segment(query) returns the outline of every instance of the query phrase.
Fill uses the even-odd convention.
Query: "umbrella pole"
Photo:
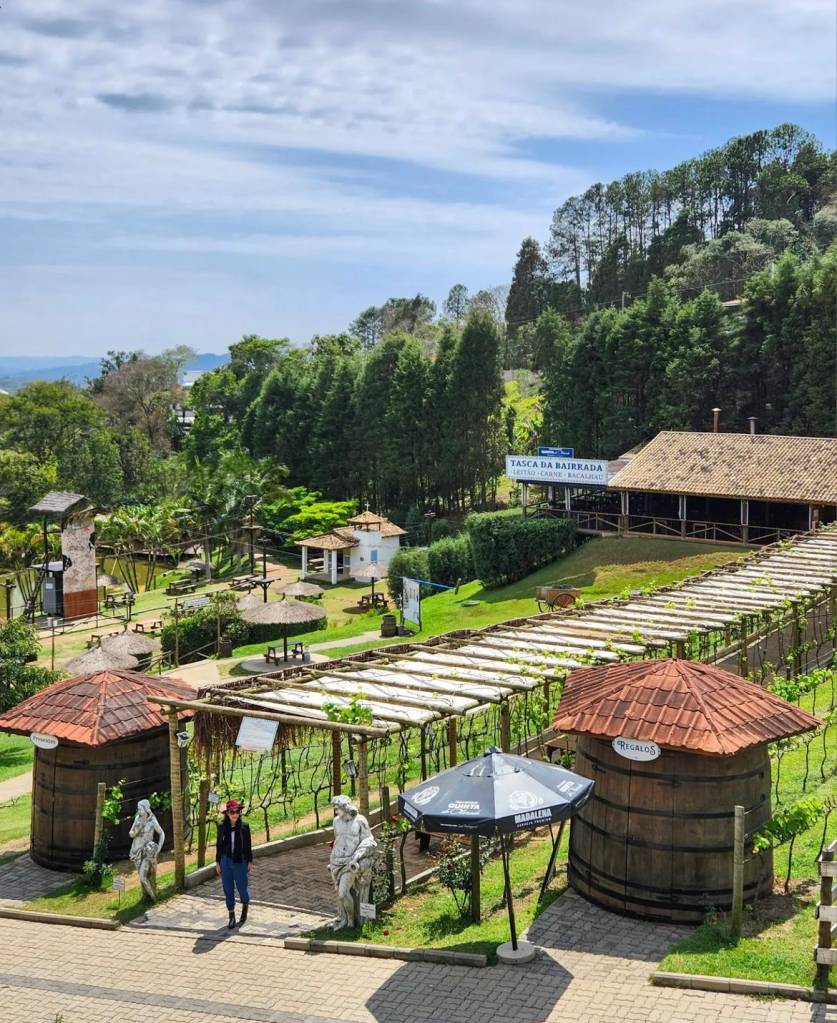
[[[501,838],[501,849],[503,865],[506,898],[510,928],[512,949],[517,952],[518,946],[516,928],[513,905],[508,862],[508,857],[506,841],[506,837],[504,834]]]
[[[284,633],[283,640],[283,645],[284,661],[287,662],[288,658],[288,651],[287,632]]]
[[[552,874],[555,862],[566,822],[566,820],[562,820],[556,837],[553,842],[553,846],[545,876],[540,889],[539,902],[543,899],[547,887]]]

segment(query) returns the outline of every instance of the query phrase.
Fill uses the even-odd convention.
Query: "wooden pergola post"
[[[449,767],[454,767],[457,763],[457,724],[455,716],[448,719],[448,733],[449,755]]]
[[[180,750],[177,739],[178,725],[177,711],[171,708],[168,712],[171,793],[171,802],[175,873],[175,887],[178,891],[183,889],[185,882],[184,822],[183,815],[183,799]]]
[[[332,795],[334,796],[342,794],[342,752],[341,733],[336,731],[332,733]]]
[[[369,811],[369,789],[368,766],[368,743],[366,738],[361,736],[357,740],[358,768],[358,788],[359,810],[362,815],[368,817]]]
[[[200,869],[205,863],[207,829],[208,797],[210,785],[210,778],[203,776],[199,782],[198,813],[198,833],[197,864]]]
[[[510,713],[508,700],[504,699],[500,705],[500,738],[501,748],[503,752],[509,753],[511,749],[511,732]]]

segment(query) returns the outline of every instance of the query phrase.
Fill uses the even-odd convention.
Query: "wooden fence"
[[[818,942],[814,952],[817,969],[817,984],[823,988],[828,986],[830,966],[837,965],[837,947],[833,947],[833,939],[837,930],[837,906],[833,902],[834,879],[837,875],[837,839],[823,849],[819,862],[820,878],[820,900],[817,906],[816,913],[819,922],[818,931]]]

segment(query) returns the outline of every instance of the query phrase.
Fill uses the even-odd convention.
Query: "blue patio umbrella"
[[[509,835],[558,822],[564,822],[578,811],[591,797],[594,785],[593,781],[553,764],[502,752],[493,747],[483,755],[444,771],[399,796],[399,809],[420,831],[438,833],[455,833],[473,836],[500,837],[508,909],[513,949],[518,950],[508,866]],[[542,893],[552,872],[563,826],[553,844],[552,852],[542,887]]]

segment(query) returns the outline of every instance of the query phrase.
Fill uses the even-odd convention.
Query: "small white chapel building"
[[[337,527],[328,533],[298,541],[302,554],[301,579],[314,575],[326,577],[333,585],[341,579],[353,579],[355,572],[371,563],[380,565],[381,577],[385,576],[391,559],[400,548],[400,538],[406,531],[383,516],[371,512],[367,510],[349,519],[346,527]],[[311,551],[318,552],[309,557]]]

